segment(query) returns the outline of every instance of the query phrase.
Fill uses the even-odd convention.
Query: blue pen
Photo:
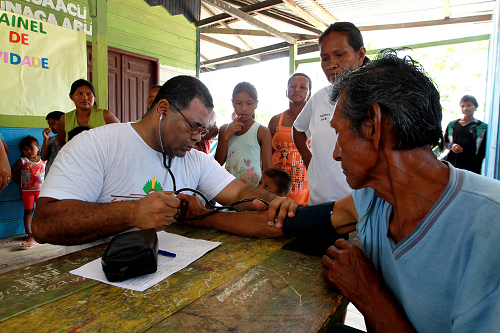
[[[172,257],[176,257],[176,254],[174,253],[163,250],[158,250],[158,253],[163,255],[165,256]]]

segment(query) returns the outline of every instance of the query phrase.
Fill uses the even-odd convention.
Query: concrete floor
[[[24,235],[18,236],[8,238],[0,239],[0,274],[22,267],[27,266],[59,256],[63,254],[62,247],[56,245],[44,244],[40,244],[30,249],[22,249],[18,246],[24,241]]]
[[[0,239],[0,274],[22,267],[28,266],[40,262],[59,256],[63,255],[63,251],[61,246],[46,244],[40,244],[30,249],[24,250],[19,248],[19,245],[24,241],[24,235],[8,238]],[[347,310],[345,325],[353,327],[366,332],[366,329],[363,317],[359,311],[351,304],[349,304]],[[351,241],[356,244],[356,241],[351,235],[350,240]]]

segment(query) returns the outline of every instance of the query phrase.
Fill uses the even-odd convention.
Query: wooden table
[[[326,331],[336,322],[347,306],[348,300],[337,293],[325,282],[321,270],[320,258],[282,249],[288,240],[263,240],[246,238],[206,229],[198,229],[175,223],[164,230],[188,237],[223,242],[220,246],[182,270],[143,292],[130,291],[70,274],[71,270],[102,256],[106,244],[70,254],[0,275],[0,331],[71,332],[99,331],[104,332],[270,332],[309,332]]]

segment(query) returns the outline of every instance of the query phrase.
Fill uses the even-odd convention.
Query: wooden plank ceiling
[[[200,32],[201,71],[207,71],[243,65],[287,55],[289,44],[297,44],[299,54],[310,52],[317,50],[317,38],[329,25],[337,21],[348,21],[353,23],[363,31],[370,31],[451,24],[470,22],[481,22],[490,21],[496,4],[495,0],[259,0],[201,0],[201,18],[195,22]]]

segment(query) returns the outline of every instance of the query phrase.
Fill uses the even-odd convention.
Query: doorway
[[[132,122],[142,118],[146,111],[146,99],[151,88],[159,83],[159,59],[145,56],[111,47],[108,47],[108,109],[122,122]],[[87,41],[87,57],[88,79],[92,83],[92,44]]]

